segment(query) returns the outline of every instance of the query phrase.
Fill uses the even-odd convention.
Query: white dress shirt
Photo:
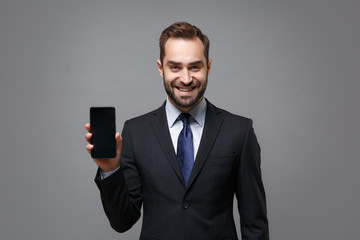
[[[189,112],[190,116],[189,122],[193,137],[194,154],[194,158],[196,158],[205,122],[207,103],[204,97],[201,102],[197,105]],[[175,152],[177,152],[177,147],[178,137],[180,133],[183,128],[183,123],[178,117],[182,112],[178,109],[167,99],[166,106],[165,111],[166,109],[167,120],[171,137]]]

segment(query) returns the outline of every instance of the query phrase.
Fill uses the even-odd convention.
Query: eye
[[[176,71],[180,69],[179,66],[175,65],[171,65],[173,66],[170,66],[170,68],[172,71]]]
[[[196,65],[192,66],[191,67],[190,69],[192,70],[196,70],[195,71],[200,69],[200,66]]]

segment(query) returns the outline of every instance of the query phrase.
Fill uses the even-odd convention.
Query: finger
[[[121,147],[122,142],[122,138],[118,132],[116,132],[115,136],[118,149],[120,147]]]
[[[90,154],[91,154],[91,150],[95,147],[91,144],[88,144],[86,147],[86,148],[89,153]]]
[[[122,137],[121,137],[119,132],[116,132],[115,137],[117,141],[122,141]]]
[[[87,133],[85,134],[85,138],[90,144],[91,142],[92,133]]]
[[[90,123],[86,123],[85,126],[85,127],[89,133],[90,131]]]

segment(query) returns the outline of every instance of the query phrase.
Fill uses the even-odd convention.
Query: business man
[[[140,217],[140,210],[143,204],[143,221],[140,239],[177,240],[201,240],[238,239],[233,217],[233,201],[236,194],[240,216],[242,240],[264,240],[269,239],[265,197],[260,168],[260,149],[250,119],[235,115],[216,107],[204,98],[211,61],[209,57],[209,40],[199,29],[185,22],[177,22],[165,29],[160,36],[160,58],[157,63],[168,97],[161,107],[149,113],[125,122],[122,134],[116,133],[118,156],[113,159],[93,159],[100,166],[95,181],[100,190],[103,207],[112,227],[119,232],[124,232],[131,228]],[[91,142],[90,124],[86,124],[88,131],[85,138]],[[88,144],[87,148],[90,153],[94,145]]]

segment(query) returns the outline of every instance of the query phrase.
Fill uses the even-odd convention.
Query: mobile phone
[[[116,130],[115,115],[115,107],[90,107],[90,132],[92,133],[91,142],[95,146],[91,151],[92,158],[112,158],[116,157],[116,143],[115,134]]]

